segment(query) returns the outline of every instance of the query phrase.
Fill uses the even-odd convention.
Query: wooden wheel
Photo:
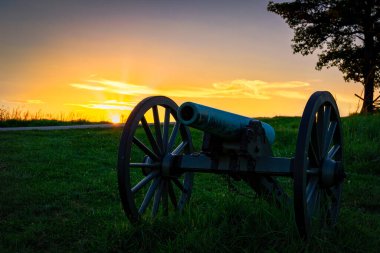
[[[160,211],[166,216],[170,210],[182,210],[185,204],[189,199],[191,194],[193,179],[193,173],[181,173],[173,169],[173,155],[183,154],[188,154],[192,152],[192,143],[190,134],[188,129],[177,121],[177,112],[178,106],[171,99],[161,96],[147,97],[139,103],[131,113],[125,125],[120,142],[118,158],[118,184],[119,192],[123,208],[127,216],[131,222],[136,222],[143,217],[156,216]],[[171,117],[175,122],[173,127],[170,121]],[[151,118],[154,123],[150,124],[147,121]],[[163,122],[160,121],[160,115],[164,117]],[[150,212],[150,216],[146,214]]]
[[[295,217],[298,230],[301,236],[306,239],[310,237],[313,226],[328,225],[332,226],[336,224],[338,217],[342,189],[342,185],[345,175],[342,162],[342,133],[339,112],[335,100],[329,92],[315,92],[310,98],[304,110],[299,129],[294,164],[294,201]]]

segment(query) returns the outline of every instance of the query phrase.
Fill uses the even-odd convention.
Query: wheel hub
[[[161,170],[162,176],[166,177],[170,176],[171,168],[173,167],[174,157],[172,154],[167,154],[163,157],[161,165]]]
[[[321,182],[324,187],[330,187],[340,182],[345,178],[345,174],[343,170],[343,167],[341,163],[342,162],[338,162],[331,159],[326,159],[322,161],[321,174]]]

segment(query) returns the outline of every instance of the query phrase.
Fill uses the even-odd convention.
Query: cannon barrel
[[[255,120],[255,119],[220,110],[191,102],[184,102],[179,108],[177,112],[178,117],[179,121],[183,124],[212,134],[221,137],[225,139],[231,139],[238,138],[241,133],[241,130],[249,125],[250,121]],[[267,138],[270,144],[273,144],[275,137],[275,132],[272,126],[264,122],[261,122],[263,128],[265,132]]]

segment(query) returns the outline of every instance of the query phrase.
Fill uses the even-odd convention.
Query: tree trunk
[[[364,40],[364,64],[363,68],[364,84],[364,97],[363,106],[360,113],[371,113],[374,111],[373,98],[374,90],[375,68],[375,60],[374,37],[374,23],[371,19],[371,15],[374,5],[373,1],[365,2],[365,15],[363,20]]]
[[[361,113],[370,113],[374,112],[373,98],[374,90],[374,75],[370,74],[369,75],[364,85],[364,96],[363,105],[361,111]]]

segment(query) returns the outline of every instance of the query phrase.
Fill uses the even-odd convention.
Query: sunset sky
[[[173,0],[138,1],[126,0],[0,0],[0,106],[8,109],[17,108],[31,112],[38,111],[54,115],[75,113],[88,116],[91,120],[107,120],[129,114],[130,110],[144,97],[155,95],[169,96],[179,104],[189,100],[252,117],[284,115],[290,116],[301,115],[308,97],[316,90],[328,90],[336,97],[342,116],[357,111],[358,101],[354,93],[361,94],[362,84],[345,83],[340,72],[336,69],[315,70],[316,56],[293,55],[290,45],[293,33],[280,17],[266,10],[267,0],[236,0],[232,1],[208,0],[177,1]]]

